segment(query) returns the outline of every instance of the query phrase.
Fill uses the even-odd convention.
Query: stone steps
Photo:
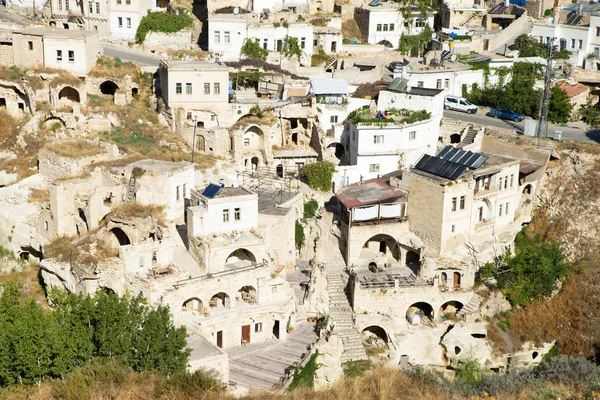
[[[303,321],[296,324],[294,331],[283,341],[275,341],[266,347],[262,343],[252,349],[250,344],[248,349],[240,348],[230,351],[230,381],[235,382],[238,387],[251,388],[262,390],[271,390],[285,374],[286,369],[299,360],[303,354],[309,353],[308,349],[318,338],[315,332],[315,325],[307,322]]]
[[[479,312],[480,305],[483,300],[483,298],[477,294],[474,294],[474,295],[469,301],[457,314],[458,316],[462,316],[472,314]]]

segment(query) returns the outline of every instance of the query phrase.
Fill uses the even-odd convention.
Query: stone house
[[[97,32],[101,36],[108,36],[110,32],[109,19],[110,0],[104,0],[77,1],[71,0],[50,0],[50,7],[51,12],[50,21],[50,26],[56,28],[68,30],[89,31]]]
[[[402,35],[415,35],[419,34],[428,26],[432,28],[434,25],[434,14],[432,13],[422,16],[420,11],[415,8],[412,13],[410,21],[405,21],[399,8],[398,4],[391,2],[377,2],[377,5],[365,5],[355,8],[354,17],[360,29],[363,42],[371,44],[382,44],[388,47],[397,48]]]
[[[44,68],[65,70],[79,77],[84,77],[95,65],[100,49],[98,34],[94,32],[74,31],[46,28],[30,28],[6,33],[0,54],[0,59],[8,64],[29,68]]]
[[[134,41],[136,33],[142,18],[147,15],[149,11],[157,11],[164,10],[169,1],[163,0],[112,0],[109,4],[109,14],[108,19],[110,34],[113,38]]]
[[[411,210],[410,225],[412,230],[429,246],[441,255],[452,255],[468,246],[480,251],[491,246],[503,251],[503,244],[512,243],[512,239],[502,240],[502,233],[510,230],[515,219],[515,213],[520,203],[519,180],[520,160],[486,153],[474,153],[447,146],[436,156],[423,155],[415,165],[403,173],[400,187],[409,193],[409,206]],[[491,237],[500,238],[490,243]]]

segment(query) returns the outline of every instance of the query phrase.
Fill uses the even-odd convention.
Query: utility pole
[[[552,75],[552,57],[554,48],[553,43],[554,39],[553,38],[548,41],[548,55],[544,78],[544,88],[540,102],[538,122],[536,136],[539,137],[547,137],[549,104],[550,98]]]
[[[194,162],[195,150],[196,137],[197,121],[197,116],[195,116],[194,119],[194,131],[193,136],[192,159],[192,163]]]

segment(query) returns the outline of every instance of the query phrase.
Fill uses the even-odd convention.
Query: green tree
[[[557,281],[563,278],[567,272],[567,266],[559,244],[555,242],[543,241],[538,237],[532,239],[522,232],[517,235],[515,242],[515,254],[508,252],[496,258],[494,262],[485,264],[480,271],[481,278],[485,281],[494,279],[498,288],[502,289],[512,305],[526,305],[543,296],[549,296],[556,287]]]
[[[548,54],[548,46],[538,42],[535,38],[527,34],[523,34],[515,39],[515,46],[519,51],[519,57],[533,57],[537,56],[547,58]]]
[[[431,39],[433,31],[429,25],[426,25],[422,32],[420,34],[412,35],[408,35],[402,34],[399,40],[398,47],[398,51],[403,54],[410,55],[418,56],[419,54],[423,54],[424,50],[428,47],[431,42]]]
[[[593,125],[598,125],[600,122],[600,110],[597,106],[593,104],[594,100],[592,96],[588,94],[588,98],[586,104],[580,107],[579,112],[579,116],[582,121],[588,124]]]
[[[282,53],[286,58],[290,59],[295,56],[300,60],[302,56],[303,52],[300,46],[296,37],[286,36],[283,45],[282,49]]]
[[[160,306],[156,309],[150,309],[145,314],[141,325],[141,329],[138,329],[134,346],[134,352],[133,356],[135,360],[134,365],[135,369],[141,371],[150,371],[154,370],[166,374],[174,372],[184,372],[187,367],[187,361],[189,356],[190,350],[186,348],[186,332],[185,327],[175,328],[171,320],[169,308]]]
[[[567,123],[570,119],[572,109],[572,105],[567,95],[566,91],[562,89],[557,86],[553,86],[551,90],[551,94],[550,98],[548,116],[549,121],[553,123]]]
[[[305,241],[305,239],[304,228],[302,224],[297,220],[296,219],[295,228],[295,243],[297,248],[301,248]]]
[[[248,58],[253,58],[257,59],[266,60],[269,53],[269,51],[260,46],[258,39],[250,39],[248,38],[244,40],[240,53],[240,54]]]

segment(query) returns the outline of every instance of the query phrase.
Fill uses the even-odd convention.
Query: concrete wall
[[[14,65],[22,67],[27,67],[32,68],[44,66],[44,54],[45,50],[42,36],[36,35],[29,35],[17,32],[13,32],[13,41]]]
[[[44,64],[46,68],[51,68],[62,69],[70,72],[77,76],[86,76],[89,71],[95,66],[100,47],[98,35],[92,35],[78,38],[50,37],[44,37]],[[58,60],[57,51],[62,51],[62,60]],[[69,51],[74,53],[73,62],[69,56]]]

